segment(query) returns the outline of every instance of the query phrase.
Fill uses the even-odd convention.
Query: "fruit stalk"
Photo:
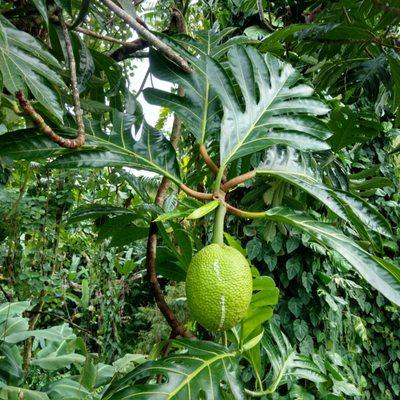
[[[224,220],[226,212],[226,208],[224,204],[220,204],[216,210],[215,215],[213,231],[212,243],[223,245]]]

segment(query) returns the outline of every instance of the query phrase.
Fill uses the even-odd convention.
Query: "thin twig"
[[[142,25],[134,18],[127,13],[121,8],[116,5],[113,1],[109,0],[101,0],[101,2],[122,19],[137,32],[139,36],[146,40],[148,43],[156,48],[172,61],[179,65],[183,70],[187,72],[191,72],[191,69],[187,61],[183,58],[170,47],[163,42],[156,36],[147,29]]]
[[[102,40],[107,41],[125,46],[130,46],[128,45],[132,42],[128,42],[109,36],[100,34],[91,30],[84,28],[80,27],[76,27],[74,30],[83,34]]]
[[[147,244],[146,257],[146,264],[148,277],[156,303],[171,328],[171,332],[170,339],[179,336],[193,338],[196,336],[181,323],[167,303],[157,277],[156,266],[157,247],[158,235],[158,226],[156,222],[151,222],[150,224]],[[164,176],[157,191],[155,199],[155,204],[162,208],[166,194],[171,182]],[[170,140],[172,146],[175,150],[180,139],[181,127],[181,122],[176,113],[174,115],[174,120]],[[183,96],[184,94],[182,88],[178,86],[178,95]]]
[[[157,276],[156,269],[157,241],[158,227],[156,222],[151,222],[150,225],[147,246],[147,252],[146,257],[148,278],[150,282],[154,298],[158,307],[172,329],[172,335],[177,336],[194,337],[193,333],[187,330],[185,326],[181,323],[166,302],[165,297],[160,286]],[[163,177],[155,198],[155,204],[162,208],[163,202],[164,204],[165,195],[170,185],[170,181],[165,177]],[[180,136],[181,124],[175,113],[174,124],[170,140],[173,147],[176,148]]]
[[[275,29],[269,23],[266,19],[265,16],[263,6],[263,1],[261,0],[257,0],[257,7],[260,21],[263,26],[267,28],[270,32],[274,32]]]
[[[70,37],[67,26],[63,17],[61,11],[59,16],[64,38],[66,46],[68,62],[69,63],[71,86],[71,90],[73,98],[75,117],[77,126],[77,130],[78,134],[76,139],[78,143],[77,148],[85,143],[85,130],[82,111],[80,103],[80,99],[78,86],[77,82],[76,65],[74,56]]]
[[[65,148],[73,149],[77,148],[81,146],[81,138],[70,139],[62,137],[56,134],[50,126],[48,126],[42,117],[33,107],[30,103],[25,97],[22,91],[18,91],[16,95],[20,105],[26,114],[35,122],[38,127],[39,131],[46,135],[48,137],[54,142]]]
[[[150,73],[150,67],[149,67],[146,72],[140,87],[135,95],[135,98],[137,98],[143,90],[144,87]]]

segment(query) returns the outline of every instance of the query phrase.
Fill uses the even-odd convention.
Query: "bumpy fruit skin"
[[[211,331],[222,331],[232,328],[244,317],[250,303],[252,294],[252,277],[249,265],[245,257],[237,250],[229,246],[216,244],[211,244],[199,251],[193,258],[187,272],[186,283],[186,293],[189,308],[194,319],[198,321],[202,326]]]

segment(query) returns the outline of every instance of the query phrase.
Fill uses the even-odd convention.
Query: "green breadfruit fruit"
[[[186,284],[186,290],[188,305],[192,315],[202,326],[211,331],[221,331],[229,329],[236,325],[245,315],[251,300],[252,292],[252,277],[249,264],[245,257],[237,250],[226,245],[212,244],[205,247],[194,256],[187,271]]]

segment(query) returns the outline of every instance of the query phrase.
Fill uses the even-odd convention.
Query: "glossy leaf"
[[[187,219],[198,219],[206,215],[211,212],[219,206],[220,202],[218,199],[207,203],[190,213],[186,218]]]
[[[3,83],[9,92],[14,95],[19,90],[27,92],[28,87],[36,99],[51,113],[61,122],[63,115],[63,110],[57,94],[52,85],[65,89],[65,85],[60,76],[61,68],[58,62],[51,54],[47,52],[39,42],[27,33],[10,27],[3,26],[0,21],[0,74],[2,75]]]
[[[133,211],[122,207],[117,207],[109,205],[95,205],[91,206],[85,206],[74,210],[69,217],[68,222],[71,223],[76,223],[84,220],[91,219],[95,219],[102,216],[106,215],[125,216],[131,216],[133,217],[137,214]]]
[[[296,84],[301,76],[291,65],[284,63],[270,54],[263,55],[253,48],[235,46],[228,52],[228,58],[230,69],[241,92],[241,100],[237,98],[235,88],[227,72],[223,67],[214,60],[209,59],[207,65],[207,73],[211,78],[211,86],[216,90],[223,106],[224,114],[221,125],[220,148],[221,165],[223,166],[234,160],[263,149],[276,143],[285,144],[304,150],[319,151],[329,149],[325,139],[329,136],[329,132],[323,122],[313,116],[325,115],[329,109],[320,101],[312,98],[313,88],[304,84]],[[244,109],[240,103],[244,101]]]
[[[47,26],[48,24],[48,18],[46,5],[46,1],[44,0],[32,0],[35,6],[44,20],[46,24]]]
[[[316,221],[310,217],[303,213],[291,211],[290,209],[278,207],[265,212],[267,218],[271,220],[291,225],[301,231],[310,235],[312,239],[328,248],[332,251],[339,253],[370,285],[395,304],[400,305],[400,268],[389,262],[378,258],[370,254],[362,248],[351,239],[340,231],[329,224]]]
[[[211,78],[207,73],[207,60],[209,56],[218,60],[222,58],[230,48],[236,44],[249,42],[248,38],[240,36],[225,40],[235,29],[227,28],[218,33],[212,30],[205,32],[197,32],[194,39],[186,35],[177,35],[172,38],[165,38],[166,42],[178,52],[192,63],[193,72],[189,73],[184,72],[158,53],[150,52],[150,59],[151,71],[157,78],[173,82],[180,85],[184,93],[184,97],[157,89],[149,88],[144,90],[145,99],[150,103],[166,107],[177,113],[184,123],[186,128],[191,132],[200,144],[205,143],[206,139],[219,131],[221,115],[222,110],[215,92],[210,85]]]
[[[113,130],[110,135],[100,132],[95,136],[90,137],[96,147],[95,149],[67,153],[49,164],[52,168],[73,168],[86,167],[127,166],[137,169],[142,169],[158,173],[166,176],[176,183],[180,183],[180,172],[174,149],[170,143],[161,133],[145,123],[142,127],[140,140],[136,141],[132,138],[131,129],[134,122],[134,117],[115,111]]]
[[[253,332],[260,328],[264,322],[271,318],[273,314],[273,309],[271,306],[278,304],[279,291],[275,284],[274,280],[272,278],[265,276],[255,277],[253,284],[253,292],[254,290],[249,308],[241,324],[241,342],[243,343],[251,336]]]
[[[352,222],[356,225],[363,225],[365,229],[369,229],[389,237],[392,235],[390,225],[380,213],[372,206],[365,201],[354,194],[326,186],[322,181],[318,171],[315,166],[315,162],[310,155],[306,153],[302,153],[291,148],[277,147],[272,147],[266,151],[262,161],[256,169],[257,174],[270,176],[287,181],[316,198],[337,215],[346,221]]]
[[[275,324],[270,323],[270,333],[266,332],[262,340],[262,346],[266,352],[272,369],[273,375],[269,390],[273,391],[279,386],[286,375],[294,376],[298,379],[306,379],[313,382],[320,383],[327,380],[323,371],[310,359],[297,353],[295,349],[284,334]]]
[[[174,149],[168,140],[159,132],[146,123],[142,125],[140,140],[135,141],[132,136],[131,131],[134,120],[134,116],[114,111],[113,130],[109,135],[102,132],[93,132],[94,135],[87,135],[86,145],[77,151],[71,151],[63,149],[42,134],[33,129],[28,129],[11,132],[0,136],[0,155],[14,159],[32,159],[47,158],[51,156],[60,156],[49,164],[51,168],[78,168],[82,167],[93,168],[100,168],[108,166],[127,166],[138,169],[142,169],[158,173],[166,176],[176,183],[180,183],[180,172]],[[76,137],[76,131],[68,129],[68,136]]]
[[[183,353],[176,353],[159,360],[146,362],[127,374],[122,378],[113,382],[103,396],[103,400],[117,400],[123,398],[127,400],[139,398],[144,400],[157,398],[161,400],[172,399],[180,400],[199,399],[202,394],[205,399],[221,400],[225,398],[221,385],[222,380],[231,393],[232,399],[239,400],[245,399],[239,374],[238,354],[229,351],[224,347],[214,343],[196,340],[188,340],[182,339],[173,341],[173,347],[178,346],[188,350]],[[155,383],[154,377],[163,375],[167,380],[160,384]]]

